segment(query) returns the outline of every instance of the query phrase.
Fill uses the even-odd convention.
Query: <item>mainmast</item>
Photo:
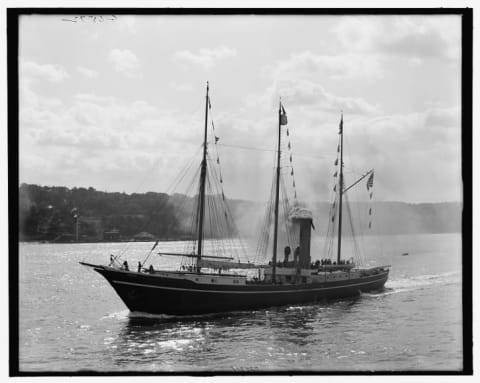
[[[201,165],[200,182],[200,187],[199,196],[200,204],[198,222],[198,241],[197,264],[197,268],[202,255],[203,228],[204,221],[205,199],[205,190],[207,167],[207,132],[208,118],[209,96],[209,84],[207,80],[206,94],[205,117],[205,129],[204,134],[203,153],[203,157]]]
[[[278,149],[277,156],[276,179],[276,192],[275,197],[274,220],[274,238],[273,242],[272,271],[272,282],[275,283],[276,274],[277,252],[278,226],[279,195],[280,173],[281,144],[281,125],[286,125],[286,118],[284,110],[282,116],[282,110],[283,108],[281,102],[279,103],[279,107],[278,134]],[[285,116],[284,120],[281,118]]]
[[[342,225],[342,208],[343,186],[343,113],[342,111],[340,125],[339,124],[340,131],[340,161],[339,184],[339,195],[338,230],[338,237],[337,258],[337,264],[341,263],[340,262],[341,256],[341,247]]]

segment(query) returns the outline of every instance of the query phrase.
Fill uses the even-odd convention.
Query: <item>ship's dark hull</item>
[[[129,309],[131,311],[155,314],[182,315],[196,315],[200,314],[254,309],[291,304],[312,302],[356,296],[363,292],[373,291],[382,289],[388,277],[388,270],[371,276],[335,282],[288,285],[284,284],[277,285],[269,284],[223,285],[201,285],[185,279],[168,278],[142,273],[127,272],[99,266],[94,269],[106,278]]]

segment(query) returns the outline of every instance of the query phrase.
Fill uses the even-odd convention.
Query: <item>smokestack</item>
[[[300,247],[300,252],[299,263],[302,268],[309,268],[311,261],[310,251],[311,235],[311,230],[312,220],[308,218],[301,218],[300,221],[300,241],[299,239]]]
[[[311,257],[310,253],[311,241],[312,213],[307,209],[298,207],[294,207],[290,212],[289,217],[292,222],[293,226],[293,230],[298,239],[298,243],[300,248],[299,258],[299,262],[298,266],[301,268],[309,268],[311,263]]]

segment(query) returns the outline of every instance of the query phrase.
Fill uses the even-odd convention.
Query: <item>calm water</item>
[[[76,371],[86,369],[104,371],[180,371],[331,370],[453,370],[462,368],[461,237],[457,234],[374,237],[364,239],[371,263],[393,265],[384,293],[363,294],[360,298],[313,305],[296,305],[252,311],[186,318],[149,317],[130,313],[105,280],[95,272],[79,265],[78,261],[106,263],[110,254],[124,248],[126,244],[20,244],[20,338],[19,342],[20,370],[25,371]],[[132,266],[151,249],[151,243],[130,244],[128,260]],[[183,249],[183,243],[158,244],[164,250]],[[167,267],[174,267],[178,259],[157,258],[154,263],[168,262]],[[317,241],[313,245],[314,250],[321,245]]]

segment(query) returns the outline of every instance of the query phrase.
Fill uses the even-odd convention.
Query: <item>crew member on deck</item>
[[[128,261],[127,263],[126,259],[123,264],[123,268],[125,271],[129,271]]]
[[[142,265],[140,261],[138,263],[138,267],[137,271],[140,272],[141,272]]]
[[[294,264],[297,265],[298,265],[300,253],[300,248],[301,247],[297,246],[294,252]]]
[[[284,267],[287,267],[288,265],[289,256],[291,252],[291,248],[288,246],[287,245],[284,249]]]

